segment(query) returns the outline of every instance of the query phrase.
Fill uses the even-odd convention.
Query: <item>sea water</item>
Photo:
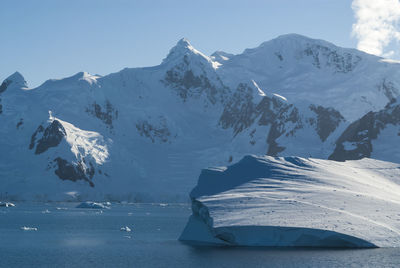
[[[16,207],[0,208],[0,267],[208,267],[373,267],[400,267],[400,248],[368,249],[294,249],[190,246],[177,240],[191,213],[189,204],[112,204],[110,209],[78,209],[74,203],[53,203],[49,204],[29,203],[17,203]],[[125,231],[128,226],[131,232]]]

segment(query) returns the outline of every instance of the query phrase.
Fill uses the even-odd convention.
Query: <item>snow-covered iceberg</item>
[[[254,246],[288,246],[337,247],[400,247],[400,164],[368,159],[341,162],[326,160],[292,157],[246,156],[239,162],[228,167],[203,169],[197,185],[190,194],[192,201],[192,214],[179,240],[197,243]]]

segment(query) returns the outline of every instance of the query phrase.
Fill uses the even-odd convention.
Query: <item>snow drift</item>
[[[294,157],[246,156],[236,164],[226,167],[202,170],[197,186],[189,193],[192,200],[192,215],[179,240],[198,243],[255,246],[306,246],[329,247],[400,247],[400,164],[368,159],[340,162],[325,160]]]

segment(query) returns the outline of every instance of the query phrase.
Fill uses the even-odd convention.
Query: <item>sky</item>
[[[39,1],[23,0],[2,0],[0,7],[0,81],[17,71],[23,74],[30,87],[38,86],[48,79],[55,79],[70,76],[81,71],[104,75],[121,70],[126,67],[141,67],[158,65],[178,40],[184,37],[188,39],[195,48],[208,55],[218,50],[236,54],[241,53],[244,49],[255,47],[282,34],[295,33],[329,41],[339,46],[357,48],[371,53],[396,59],[400,35],[397,31],[397,26],[400,15],[400,0],[264,0],[204,0],[200,1],[184,0],[129,0],[43,0]]]

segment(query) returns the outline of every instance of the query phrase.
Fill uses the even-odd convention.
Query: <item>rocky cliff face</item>
[[[329,159],[342,161],[360,159],[366,157],[371,157],[374,151],[382,150],[380,147],[381,143],[376,145],[378,148],[374,148],[373,142],[380,138],[384,139],[388,137],[382,137],[382,133],[385,129],[394,128],[395,134],[386,141],[381,141],[395,147],[397,142],[396,131],[398,136],[400,136],[400,103],[396,101],[391,101],[383,110],[376,112],[369,112],[361,118],[350,124],[337,140],[334,152],[330,155]],[[394,162],[399,162],[400,160],[397,156],[397,149],[393,149],[395,151],[390,160]]]
[[[43,153],[52,147],[57,147],[65,136],[66,136],[66,132],[64,128],[59,121],[55,120],[45,129],[41,124],[34,133],[31,138],[31,142],[28,149],[35,149],[35,154],[39,154]],[[38,135],[41,135],[40,139],[38,139]]]
[[[93,198],[114,200],[157,201],[185,200],[187,192],[197,179],[199,170],[206,166],[226,165],[246,154],[265,154],[273,156],[294,155],[342,160],[370,157],[400,162],[400,152],[396,146],[389,146],[399,139],[399,105],[396,101],[400,93],[400,65],[355,50],[340,48],[321,40],[315,40],[296,35],[288,35],[266,42],[257,48],[245,50],[242,54],[234,55],[219,51],[208,57],[197,50],[185,39],[179,41],[159,66],[144,68],[127,69],[102,77],[82,72],[67,78],[47,81],[38,88],[29,89],[23,77],[17,72],[5,80],[0,87],[0,180],[3,184],[0,190],[16,199],[61,200]]]

